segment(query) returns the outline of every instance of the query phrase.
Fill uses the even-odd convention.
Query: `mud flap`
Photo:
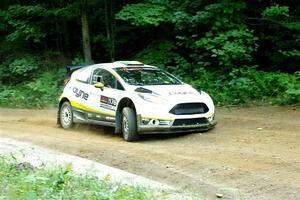
[[[116,121],[115,125],[115,129],[114,133],[117,134],[121,133],[121,127],[122,129],[121,125],[122,127],[121,120],[122,115],[120,111],[119,110],[116,112],[116,116],[115,123]]]

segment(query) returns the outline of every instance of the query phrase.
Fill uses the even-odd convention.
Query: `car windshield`
[[[122,77],[125,82],[131,85],[175,85],[182,84],[181,81],[172,75],[168,73],[156,68],[138,67],[129,67],[127,68],[123,67],[121,68],[115,68],[114,70]]]

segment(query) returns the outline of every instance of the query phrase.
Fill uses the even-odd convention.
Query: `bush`
[[[149,45],[147,49],[139,53],[136,57],[148,64],[156,65],[165,69],[184,78],[185,82],[189,83],[199,90],[203,90],[209,93],[213,98],[217,105],[236,104],[247,103],[255,101],[266,102],[274,104],[291,104],[300,102],[300,71],[291,74],[276,72],[269,72],[259,71],[254,68],[242,68],[238,69],[234,68],[230,70],[226,73],[222,70],[212,72],[196,64],[193,66],[182,57],[178,54],[174,52],[176,48],[172,42],[165,40],[161,40],[160,42]],[[69,61],[56,52],[49,52],[39,56],[35,56],[28,54],[22,57],[13,56],[4,62],[0,64],[0,106],[19,107],[28,107],[41,108],[57,104],[59,96],[62,92],[64,80],[66,77],[66,72],[64,68]],[[80,61],[79,56],[72,61]],[[189,72],[191,65],[193,73]],[[175,62],[178,66],[171,66]]]
[[[21,56],[17,53],[9,56],[4,62],[0,63],[0,106],[19,107],[33,107],[37,108],[48,107],[46,106],[57,104],[60,93],[62,92],[64,80],[66,77],[65,65],[71,61],[68,60],[58,52],[53,51],[49,51],[39,55],[27,54]]]
[[[27,57],[18,58],[14,60],[10,63],[8,67],[10,72],[11,72],[11,75],[16,76],[26,77],[31,73],[38,68],[38,66],[34,58],[29,56]]]
[[[278,72],[265,72],[252,69],[233,69],[229,74],[215,73],[209,72],[202,68],[202,69],[198,74],[197,80],[185,79],[189,82],[196,88],[208,92],[213,98],[218,105],[248,103],[252,101],[257,101],[266,102],[274,104],[291,104],[300,102],[300,81],[299,71],[292,75]]]
[[[52,72],[48,71],[44,72],[39,76],[28,82],[24,84],[19,85],[15,87],[9,86],[2,86],[0,93],[0,106],[19,107],[35,107],[39,108],[46,107],[50,105],[54,105],[57,104],[60,93],[61,94],[63,87],[63,82],[65,78],[66,74],[65,69],[59,69],[55,71],[57,72]]]
[[[253,36],[253,32],[244,27],[240,27],[239,29],[234,29],[228,30],[224,32],[219,32],[216,35],[211,32],[208,32],[205,37],[202,38],[196,42],[196,46],[203,51],[199,58],[201,61],[203,57],[208,60],[212,60],[215,62],[207,62],[209,67],[220,66],[226,69],[230,69],[237,64],[240,65],[247,65],[252,62],[253,58],[253,53],[257,50],[257,46],[256,42],[257,38]]]
[[[152,43],[146,48],[140,52],[135,56],[135,59],[147,64],[157,66],[161,68],[166,69],[170,72],[181,76],[187,73],[189,70],[191,66],[184,58],[177,53],[176,52],[176,46],[173,42],[166,40],[160,40]],[[176,64],[174,67],[174,63]]]
[[[29,55],[24,55],[21,57],[17,56],[13,56],[9,57],[6,61],[1,63],[0,66],[0,74],[1,82],[3,82],[6,84],[11,84],[13,85],[18,84],[26,80],[26,79],[30,79],[35,72],[36,72],[39,67],[39,64],[37,58],[33,56]]]

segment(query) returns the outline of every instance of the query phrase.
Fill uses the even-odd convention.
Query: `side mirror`
[[[99,82],[94,85],[96,88],[100,88],[102,91],[104,87],[104,84],[100,82]]]

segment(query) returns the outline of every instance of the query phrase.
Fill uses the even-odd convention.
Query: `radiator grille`
[[[199,114],[203,114],[207,112],[209,110],[206,104],[202,103],[181,103],[183,104],[178,104],[171,109],[170,112],[171,113],[175,115],[182,115]]]

